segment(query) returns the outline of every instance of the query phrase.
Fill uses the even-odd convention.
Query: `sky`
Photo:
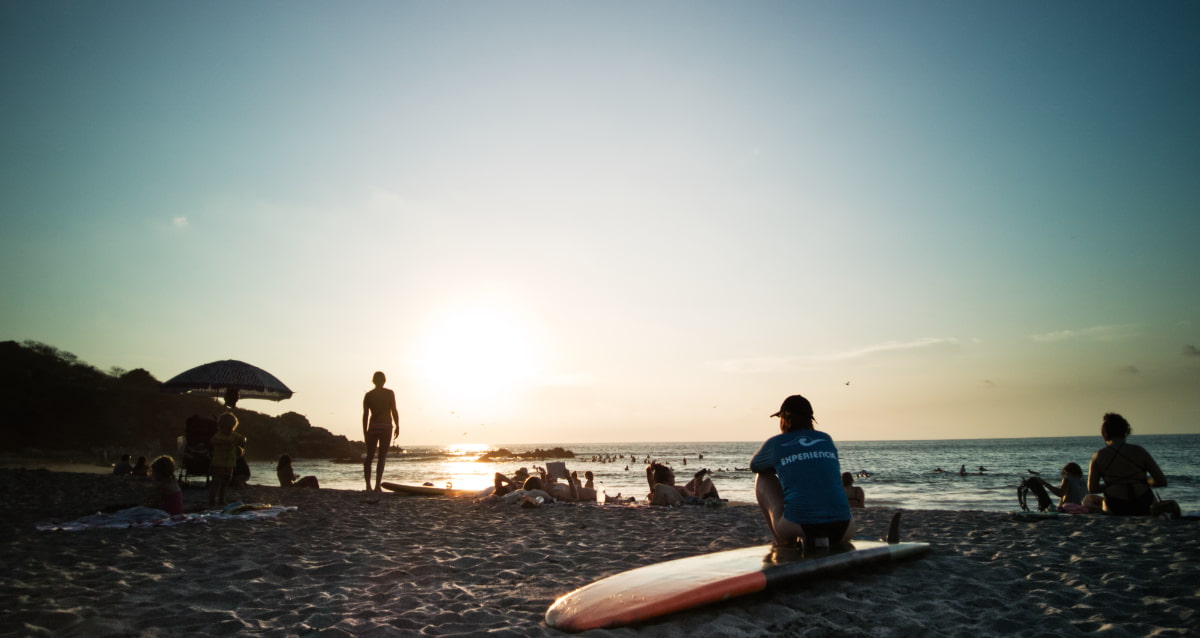
[[[144,368],[162,381],[204,362],[236,358],[270,371],[296,392],[287,402],[243,401],[239,407],[275,414],[294,411],[334,433],[361,440],[361,398],[380,369],[399,400],[400,445],[761,440],[779,432],[771,415],[788,394],[802,393],[813,402],[820,427],[842,441],[1097,435],[1104,412],[1124,413],[1138,433],[1200,433],[1200,25],[1196,3],[760,2],[30,2],[10,0],[0,9],[0,339],[45,342],[103,370]]]

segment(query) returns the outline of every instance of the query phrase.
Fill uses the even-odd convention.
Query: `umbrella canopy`
[[[236,360],[226,360],[208,363],[188,370],[161,384],[162,391],[181,393],[192,393],[204,396],[224,397],[227,407],[234,407],[239,398],[252,398],[278,401],[290,398],[293,393],[289,388],[273,375],[255,366]]]

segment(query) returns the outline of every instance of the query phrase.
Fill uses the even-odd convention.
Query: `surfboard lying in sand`
[[[771,554],[772,546],[766,545],[726,551],[674,560],[623,572],[600,580],[558,598],[546,613],[546,622],[550,627],[575,632],[596,628],[621,626],[760,591],[785,583],[813,581],[832,573],[857,570],[868,566],[921,555],[930,550],[930,544],[921,542],[890,543],[854,540],[851,547],[818,553],[785,562],[763,561]]]
[[[421,495],[462,496],[476,495],[479,490],[473,490],[422,485],[410,484],[402,484],[387,482],[382,482],[381,486],[386,489],[396,492]]]

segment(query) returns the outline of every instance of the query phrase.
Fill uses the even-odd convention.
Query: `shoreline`
[[[264,521],[220,521],[155,528],[40,532],[33,527],[39,521],[74,519],[109,504],[135,502],[145,482],[104,475],[0,468],[0,562],[8,568],[0,602],[8,612],[0,621],[0,635],[210,635],[215,632],[264,635],[437,635],[564,636],[543,624],[543,613],[557,597],[602,577],[665,560],[767,543],[766,529],[755,506],[667,509],[638,506],[567,505],[527,509],[451,498],[255,486],[233,493],[238,500],[294,506],[299,509]],[[932,543],[927,557],[756,594],[632,627],[586,632],[595,636],[800,635],[954,636],[1029,633],[1061,636],[1103,631],[1111,635],[1185,636],[1200,633],[1200,540],[1195,521],[1082,516],[1032,522],[1015,520],[1005,513],[904,510],[901,538]],[[882,538],[894,509],[856,510],[860,538]],[[205,489],[184,489],[188,509],[205,501]]]
[[[0,469],[19,469],[34,470],[39,469],[57,472],[67,472],[93,474],[112,474],[113,464],[104,465],[99,463],[74,460],[65,460],[38,456],[24,457],[17,455],[0,455]]]

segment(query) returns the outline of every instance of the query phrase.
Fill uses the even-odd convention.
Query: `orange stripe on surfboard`
[[[577,632],[595,628],[623,626],[656,617],[764,590],[768,581],[762,571],[728,578],[708,586],[663,596],[648,595],[644,593],[632,594],[614,593],[604,598],[591,600],[585,608],[576,606],[583,599],[566,600],[570,595],[560,598],[546,615],[548,625],[567,631]]]

